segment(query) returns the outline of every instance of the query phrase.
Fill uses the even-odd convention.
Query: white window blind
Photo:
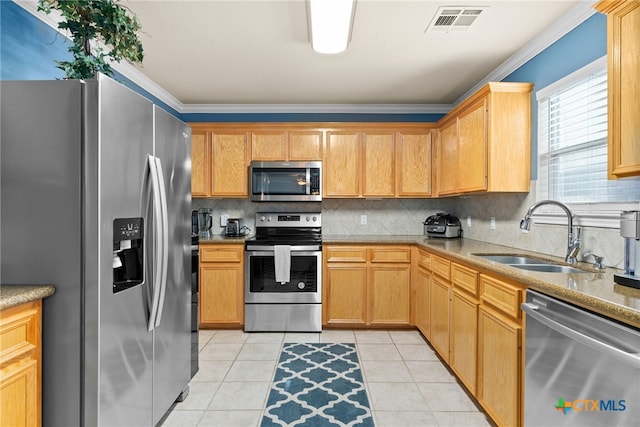
[[[607,180],[607,77],[606,62],[603,58],[554,84],[538,92],[538,167],[537,200],[552,199],[568,203],[585,203],[634,202],[640,200],[640,182],[636,180]]]

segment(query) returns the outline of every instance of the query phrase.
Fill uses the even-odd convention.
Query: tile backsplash
[[[322,211],[323,234],[375,235],[423,235],[423,223],[426,217],[437,212],[448,212],[460,217],[465,238],[478,240],[564,258],[567,242],[567,225],[532,224],[530,233],[522,233],[518,226],[521,219],[536,199],[533,191],[527,194],[487,194],[437,199],[384,199],[378,200],[356,199],[326,199],[320,203],[257,203],[244,199],[193,199],[192,208],[209,207],[214,209],[214,229],[223,234],[224,229],[219,227],[221,214],[227,214],[231,218],[240,218],[243,225],[255,230],[255,212],[307,212]],[[618,229],[583,227],[579,260],[588,250],[604,257],[604,265],[623,268],[623,242]],[[490,229],[490,218],[495,217],[496,229]],[[467,227],[467,216],[471,216],[471,227]],[[366,225],[363,220],[366,214]]]

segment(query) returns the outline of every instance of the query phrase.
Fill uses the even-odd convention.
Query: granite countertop
[[[47,297],[53,295],[55,292],[55,287],[52,285],[0,285],[0,310]]]
[[[562,258],[474,240],[466,238],[458,239],[430,239],[423,235],[415,236],[347,235],[323,235],[323,244],[415,244],[433,253],[442,255],[475,268],[480,271],[495,273],[523,284],[530,288],[636,327],[640,329],[640,290],[616,284],[613,280],[614,273],[622,273],[619,269],[607,268],[603,271],[594,270],[592,264],[578,263],[576,267],[588,270],[588,273],[547,273],[524,270],[484,259],[473,254],[521,254],[550,260],[564,264]]]

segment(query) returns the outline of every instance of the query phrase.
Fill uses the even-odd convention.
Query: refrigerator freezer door
[[[180,394],[188,385],[190,379],[191,287],[191,212],[190,161],[191,157],[190,128],[160,108],[155,107],[155,156],[161,160],[166,190],[168,213],[168,240],[169,244],[166,289],[158,326],[154,330],[154,425],[158,422]]]
[[[87,162],[88,175],[97,174],[97,216],[87,216],[88,233],[95,232],[97,253],[87,253],[88,257],[97,257],[99,277],[86,280],[86,297],[87,323],[95,316],[96,323],[86,324],[87,345],[85,349],[87,372],[86,382],[96,380],[97,384],[89,384],[85,389],[88,396],[86,403],[98,402],[96,418],[92,418],[91,408],[87,407],[86,425],[141,426],[152,424],[152,403],[153,344],[152,335],[147,329],[149,315],[147,297],[157,264],[151,256],[155,242],[152,231],[156,218],[144,211],[146,192],[143,188],[147,171],[147,158],[153,149],[153,104],[114,80],[100,76],[97,83],[92,81],[87,82],[88,103],[93,103],[92,90],[98,91],[98,114],[87,117],[98,117],[95,129],[90,128],[87,132],[96,132],[96,140],[87,137],[88,149],[97,142],[96,163]],[[114,218],[143,217],[145,226],[144,255],[144,280],[142,284],[118,293],[112,291],[112,226]],[[98,337],[97,348],[90,345],[90,334]],[[93,371],[98,373],[97,378],[93,377]],[[90,396],[96,392],[99,397]]]

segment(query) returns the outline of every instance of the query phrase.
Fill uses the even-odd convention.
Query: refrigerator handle
[[[161,220],[163,238],[161,244],[162,252],[162,256],[160,264],[161,273],[161,278],[159,294],[159,299],[155,322],[155,327],[159,326],[163,311],[167,284],[169,248],[168,236],[169,232],[168,215],[168,207],[165,186],[164,175],[160,158],[156,157],[156,169],[158,176],[159,185],[160,205],[162,221]]]
[[[153,199],[153,210],[152,210],[154,229],[154,234],[153,245],[154,251],[153,256],[154,274],[153,281],[148,284],[152,290],[152,297],[151,310],[148,321],[148,331],[152,331],[155,327],[155,319],[157,315],[160,294],[161,276],[162,269],[160,264],[163,256],[162,250],[163,242],[163,227],[161,213],[161,199],[159,191],[159,179],[157,171],[157,166],[154,155],[148,155],[148,163],[151,180],[151,191]]]

